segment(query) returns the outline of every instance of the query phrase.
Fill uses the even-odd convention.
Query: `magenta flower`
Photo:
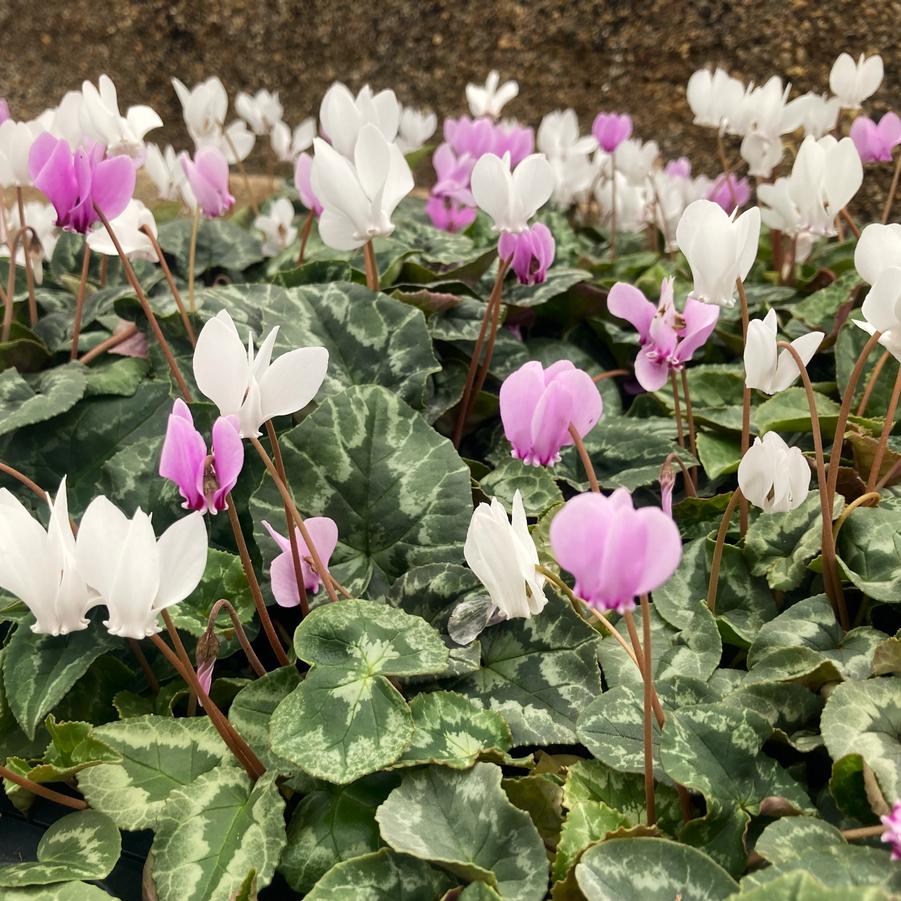
[[[204,438],[194,426],[190,409],[181,399],[177,399],[170,414],[159,467],[159,474],[177,485],[184,500],[183,508],[214,514],[227,508],[226,497],[236,483],[244,463],[244,452],[237,416],[218,417],[212,428],[212,454],[208,455]]]
[[[690,160],[686,157],[683,157],[667,162],[664,171],[667,176],[682,178],[691,178],[692,166]]]
[[[209,695],[212,685],[213,674],[216,662],[216,658],[212,657],[197,666],[196,673],[197,678],[205,693]]]
[[[300,601],[295,568],[289,539],[274,530],[268,522],[262,520],[262,524],[279,547],[282,552],[273,559],[270,568],[271,587],[276,601],[282,607],[294,607],[299,605]],[[306,527],[324,566],[328,567],[329,560],[337,545],[338,531],[336,523],[328,517],[314,517],[305,520]],[[295,536],[301,563],[301,575],[306,592],[316,593],[321,583],[321,576],[313,569],[310,552],[299,530],[295,526]]]
[[[294,174],[295,186],[301,201],[308,211],[312,211],[315,217],[319,218],[323,211],[323,206],[313,190],[311,180],[311,172],[314,158],[307,152],[302,152],[296,160]]]
[[[737,179],[732,173],[721,175],[717,177],[705,195],[706,199],[718,204],[728,215],[736,209],[746,204],[750,198],[750,186],[747,178]]]
[[[592,133],[601,148],[608,153],[614,152],[618,146],[630,137],[632,133],[632,118],[627,114],[599,113],[594,120],[592,127]]]
[[[467,228],[476,219],[476,211],[474,207],[463,205],[449,196],[432,194],[425,205],[425,210],[434,227],[450,232],[458,232]]]
[[[635,362],[635,377],[646,391],[655,391],[662,387],[671,373],[680,371],[713,332],[718,319],[719,307],[689,298],[681,314],[673,303],[673,278],[665,278],[662,283],[660,299],[656,308],[639,289],[620,281],[612,287],[608,296],[608,309],[613,315],[628,320],[638,332],[641,347]]]
[[[636,597],[658,588],[670,578],[680,563],[682,549],[679,531],[671,517],[657,507],[634,508],[631,495],[622,487],[609,496],[588,492],[570,499],[550,524],[550,544],[558,563],[575,576],[575,593],[589,604],[602,610],[624,613],[634,608]]]
[[[67,141],[45,132],[38,137],[31,146],[28,161],[29,170],[34,186],[43,192],[53,205],[57,214],[56,225],[69,231],[86,234],[99,219],[95,207],[99,208],[108,219],[113,219],[124,211],[132,197],[135,185],[135,167],[128,157],[119,155],[105,160],[105,146],[95,143],[81,147],[73,153]]]
[[[475,161],[485,154],[490,152],[500,157],[509,152],[511,156],[511,167],[514,167],[534,151],[534,132],[532,128],[521,126],[514,122],[498,123],[486,117],[472,119],[467,116],[462,116],[457,119],[449,118],[445,120],[443,129],[445,141],[459,158],[467,154]]]
[[[501,157],[506,153],[510,153],[511,167],[515,168],[521,161],[534,152],[535,142],[534,130],[530,127],[521,126],[515,122],[499,123],[495,127],[495,148],[492,152]]]
[[[511,267],[522,285],[542,284],[545,280],[547,271],[555,257],[555,241],[549,229],[543,223],[536,223],[521,233],[503,232],[499,238],[498,247],[499,257],[504,260],[511,260]]]
[[[505,379],[500,389],[500,412],[505,434],[512,446],[512,456],[534,466],[552,465],[559,461],[561,449],[574,443],[568,429],[571,423],[583,439],[599,420],[603,412],[603,402],[597,387],[589,375],[567,359],[555,363],[546,369],[537,361],[528,362]]]
[[[889,815],[883,815],[880,819],[886,830],[881,836],[881,841],[890,844],[891,848],[891,861],[901,861],[901,800],[896,800]]]
[[[883,115],[878,124],[871,119],[861,116],[855,119],[850,128],[850,135],[857,149],[862,162],[891,162],[894,147],[901,143],[901,119],[893,112],[888,112]]]
[[[223,215],[235,204],[235,198],[229,193],[229,170],[228,161],[218,148],[208,145],[197,150],[193,160],[184,151],[179,157],[181,165],[199,207],[205,218],[215,218]]]
[[[475,202],[470,189],[471,173],[476,161],[475,157],[468,154],[457,155],[449,144],[443,143],[438,147],[433,155],[432,160],[436,175],[436,181],[432,189],[433,194],[450,197],[462,204],[469,206],[473,206]]]

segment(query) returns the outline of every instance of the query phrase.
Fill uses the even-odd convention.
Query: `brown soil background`
[[[169,77],[175,74],[188,84],[218,73],[230,93],[260,87],[279,90],[290,124],[316,112],[321,96],[331,81],[341,78],[354,89],[369,81],[376,88],[393,87],[403,103],[431,107],[441,116],[465,112],[465,83],[483,80],[490,67],[519,80],[522,93],[507,109],[520,120],[536,125],[545,111],[574,106],[586,130],[597,110],[630,112],[639,136],[656,139],[667,156],[689,155],[699,171],[717,171],[712,132],[692,125],[684,88],[690,73],[705,64],[721,64],[738,77],[759,82],[776,73],[791,81],[798,92],[827,89],[829,68],[840,51],[882,53],[887,73],[882,87],[866,107],[870,115],[901,106],[898,36],[901,31],[901,0],[755,0],[751,2],[693,2],[656,0],[609,2],[409,2],[249,0],[134,0],[107,4],[93,0],[0,0],[0,34],[3,38],[0,96],[6,97],[16,118],[32,117],[86,79],[107,72],[119,88],[120,106],[146,101],[156,109],[168,126],[149,137],[184,147],[188,141]],[[867,198],[880,197],[891,175],[883,166],[865,181]],[[864,197],[853,204],[863,213]]]

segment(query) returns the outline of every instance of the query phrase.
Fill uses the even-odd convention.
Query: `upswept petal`
[[[322,347],[297,348],[282,355],[268,368],[260,381],[261,403],[263,422],[277,415],[285,415],[298,412],[314,399],[324,381],[328,364],[328,351]]]
[[[607,301],[608,310],[615,316],[625,319],[636,329],[642,342],[646,342],[649,337],[651,323],[656,313],[656,307],[638,288],[623,282],[617,282],[609,291]]]
[[[249,375],[246,352],[233,321],[227,311],[222,310],[205,324],[198,337],[193,357],[193,371],[197,385],[202,394],[218,406],[222,415],[238,414],[248,387]]]
[[[152,610],[157,612],[183,600],[193,592],[202,579],[206,566],[208,551],[208,539],[202,513],[194,512],[177,521],[164,532],[156,543],[159,571],[159,582]]]

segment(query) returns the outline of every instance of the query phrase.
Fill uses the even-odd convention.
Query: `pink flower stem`
[[[600,493],[601,489],[589,454],[582,438],[575,426],[572,424],[569,425],[569,433],[577,450],[579,456],[590,485],[591,490],[595,493]]]
[[[864,416],[869,401],[879,376],[881,372],[891,357],[890,351],[886,350],[879,358],[869,375],[866,382],[863,394],[856,410],[854,414],[860,417]]]
[[[597,383],[604,380],[615,377],[629,375],[631,370],[625,369],[615,369],[602,372],[592,377],[593,381]]]
[[[160,688],[158,680],[140,646],[140,642],[133,638],[128,638],[127,642],[141,669],[151,691],[154,695],[158,694]]]
[[[721,166],[723,170],[723,175],[730,193],[730,199],[734,208],[738,208],[738,200],[736,192],[735,180],[731,176],[732,172],[726,156],[722,131],[718,129],[717,136],[717,149]]]
[[[300,610],[304,618],[309,612],[309,605],[303,577],[301,561],[295,530],[292,524],[292,516],[290,508],[284,503],[284,510],[293,566],[298,591]],[[266,428],[276,469],[282,481],[286,483],[287,479],[283,459],[275,430],[271,420],[267,420]]]
[[[332,603],[336,603],[338,599],[333,582],[327,568],[322,561],[317,548],[309,533],[284,480],[280,476],[276,467],[258,438],[251,436],[250,441],[259,455],[282,498],[283,504],[289,508],[295,524],[300,531],[303,540],[309,550],[314,563],[314,568],[318,572]]]
[[[297,261],[297,267],[303,265],[308,241],[311,232],[314,219],[314,213],[309,211],[304,221],[301,234],[299,255]]]
[[[648,826],[655,826],[656,820],[654,786],[652,701],[655,694],[653,679],[652,656],[652,644],[650,624],[650,614],[648,594],[644,593],[641,598],[644,662],[644,701],[643,722],[645,785],[647,820]]]
[[[459,448],[465,424],[473,398],[478,395],[473,390],[476,374],[482,354],[483,347],[489,324],[493,320],[495,300],[499,309],[503,283],[510,261],[499,260],[497,275],[483,315],[480,331],[478,335],[469,366],[463,393],[458,410],[458,415],[453,435],[452,441],[455,448]],[[486,359],[486,366],[490,366],[490,354]]]
[[[192,399],[186,382],[179,369],[171,349],[161,330],[158,322],[150,304],[124,251],[108,219],[101,209],[95,204],[94,208],[108,233],[120,258],[127,280],[135,293],[150,327],[162,350],[172,375],[186,402],[190,403]]]
[[[895,415],[901,395],[901,367],[899,367],[886,413],[882,430],[875,452],[866,486],[867,491],[873,491],[880,473],[881,466],[886,452],[889,435],[895,423]]]
[[[883,208],[881,220],[883,225],[888,223],[889,216],[893,205],[901,175],[901,151],[899,151],[889,191]]]
[[[664,466],[668,463],[675,462],[679,467],[683,476],[684,486],[684,490],[689,497],[697,497],[697,492],[691,476],[691,472],[686,466],[677,453],[671,452],[665,459]]]
[[[290,665],[290,661],[275,631],[256,576],[231,493],[226,496],[227,512],[246,577],[256,610],[271,648],[280,666]]]
[[[685,443],[678,387],[675,372],[670,372],[670,379],[672,390],[674,406],[674,412],[677,431],[677,440],[679,447],[684,449]]]
[[[27,243],[27,233],[23,240],[23,254],[25,261],[26,280],[28,293],[28,300],[29,322],[32,329],[38,322],[38,310],[36,300],[31,258]],[[25,220],[23,191],[21,186],[16,186],[16,192],[20,229],[27,230],[27,224]],[[37,239],[32,229],[32,241]]]
[[[91,249],[85,240],[83,247],[83,258],[79,284],[77,292],[73,324],[72,344],[70,351],[70,361],[78,359],[78,344],[80,336],[84,304],[91,258]]]
[[[689,442],[689,448],[693,456],[697,459],[697,443],[696,430],[686,368],[683,368],[681,372],[682,395],[685,403]],[[698,471],[693,465],[690,469],[690,477],[695,495],[696,494]]]
[[[852,840],[876,837],[881,836],[887,828],[883,825],[876,825],[878,826],[862,827],[846,830],[842,830],[842,836],[847,840]]]
[[[0,471],[10,476],[15,479],[31,491],[42,501],[49,501],[49,496],[45,491],[31,479],[10,465],[0,462]]]
[[[181,296],[157,238],[149,226],[144,225],[141,230],[150,241],[162,269],[168,285],[177,306],[187,336],[193,349],[196,345],[196,337]]]
[[[35,782],[0,764],[0,777],[7,779],[34,794],[61,805],[76,810],[83,810],[89,807],[87,802],[82,799],[72,797],[49,788],[42,784]]]
[[[221,609],[225,609],[229,615],[237,638],[251,667],[259,678],[266,675],[267,671],[252,648],[242,624],[234,607],[227,599],[222,598],[216,601],[211,610],[208,620],[208,628],[214,628],[217,617]]]
[[[741,443],[740,447],[742,456],[746,453],[750,446],[750,422],[751,400],[751,389],[745,384],[743,388],[742,423]],[[741,279],[737,279],[736,283],[741,305],[743,347],[746,346],[749,323],[749,312],[746,294]],[[748,501],[740,494],[741,501],[740,510],[740,533],[743,537],[748,528]]]
[[[725,541],[732,515],[736,506],[743,498],[741,490],[737,487],[733,492],[727,504],[717,533],[711,566],[707,597],[707,607],[713,615],[716,611],[716,596]]]
[[[379,292],[379,274],[373,246],[371,239],[363,246],[364,263],[367,287],[372,291]]]
[[[840,211],[840,216],[848,225],[854,236],[859,241],[861,233],[860,229],[853,218],[850,214],[846,207]]]
[[[119,332],[112,335],[86,353],[80,358],[80,362],[86,365],[107,351],[119,345],[135,335],[138,331],[137,324],[130,323]]]

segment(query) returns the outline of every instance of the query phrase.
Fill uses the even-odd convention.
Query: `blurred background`
[[[321,96],[332,80],[342,79],[355,91],[365,83],[394,89],[402,103],[431,108],[441,116],[465,113],[464,87],[468,81],[482,82],[491,67],[520,82],[520,95],[504,112],[536,127],[545,111],[572,105],[586,130],[599,110],[631,113],[637,137],[657,140],[666,156],[689,155],[699,172],[717,173],[713,132],[692,125],[684,88],[692,71],[707,64],[720,64],[740,79],[762,82],[775,73],[793,83],[793,96],[808,90],[827,91],[829,70],[838,53],[881,53],[885,63],[884,85],[866,105],[868,116],[899,108],[899,39],[901,0],[756,0],[752,2],[694,2],[666,0],[541,2],[407,2],[392,0],[366,4],[347,0],[124,0],[112,5],[90,0],[47,0],[36,6],[29,0],[1,0],[0,34],[4,35],[4,59],[0,87],[15,118],[28,118],[57,103],[64,91],[107,72],[118,86],[121,108],[140,102],[154,106],[167,126],[148,135],[149,141],[189,146],[170,75],[191,84],[217,74],[231,93],[263,87],[279,91],[289,125],[316,113]],[[883,192],[892,168],[884,165],[868,189]]]

